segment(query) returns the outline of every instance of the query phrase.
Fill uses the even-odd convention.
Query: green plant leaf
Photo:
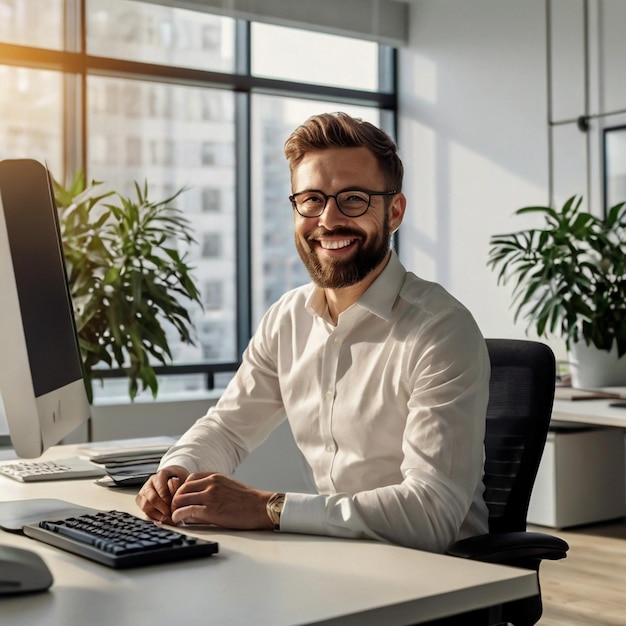
[[[626,202],[611,207],[605,220],[582,209],[582,196],[571,196],[559,210],[543,206],[529,206],[516,210],[515,215],[534,213],[544,215],[546,225],[541,229],[531,229],[491,236],[487,264],[496,274],[498,285],[513,281],[513,298],[514,320],[525,318],[529,329],[533,327],[539,336],[558,335],[563,337],[568,345],[580,339],[606,349],[615,344],[626,353],[626,255],[623,250],[626,239]]]
[[[194,343],[188,307],[192,305],[201,307],[200,297],[185,253],[181,253],[177,246],[195,244],[192,226],[183,213],[170,204],[183,192],[184,187],[165,200],[156,202],[149,201],[148,181],[134,183],[135,198],[126,197],[117,192],[99,193],[100,182],[94,181],[87,186],[83,172],[77,172],[66,187],[54,180],[55,194],[72,298],[74,304],[79,342],[83,356],[85,381],[90,401],[93,397],[93,380],[98,377],[98,367],[117,365],[125,370],[129,383],[129,397],[134,398],[140,389],[149,389],[156,398],[159,384],[150,360],[163,364],[171,362],[172,354],[163,325],[172,324],[184,342]]]

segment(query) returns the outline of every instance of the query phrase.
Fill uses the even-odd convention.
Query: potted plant
[[[591,387],[626,385],[626,273],[626,202],[612,206],[604,219],[581,210],[582,197],[573,196],[558,210],[548,206],[530,206],[516,210],[516,215],[535,214],[544,217],[544,226],[491,237],[488,265],[498,272],[498,285],[514,280],[513,295],[515,318],[524,317],[539,336],[561,336],[569,352],[574,386]],[[599,373],[598,358],[607,361],[608,379]],[[585,358],[597,359],[588,372],[584,366]]]
[[[186,259],[188,246],[194,241],[189,223],[180,211],[171,204],[183,190],[160,202],[149,201],[147,183],[142,187],[135,182],[135,198],[125,197],[118,192],[98,193],[99,182],[94,181],[87,187],[84,174],[80,171],[66,188],[54,180],[54,187],[71,297],[73,301],[79,342],[83,358],[85,381],[90,403],[93,398],[93,379],[98,377],[97,366],[118,366],[127,374],[130,399],[134,399],[141,388],[150,390],[154,398],[157,394],[158,384],[152,362],[167,364],[172,356],[163,324],[172,324],[183,342],[193,343],[187,303],[200,303],[199,295],[191,276],[192,269]]]

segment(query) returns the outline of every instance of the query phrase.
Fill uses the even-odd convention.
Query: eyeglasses
[[[341,213],[346,216],[352,218],[360,217],[366,213],[370,206],[372,196],[390,196],[395,195],[398,191],[391,191],[381,192],[358,190],[344,190],[335,195],[326,194],[320,191],[314,190],[295,193],[288,197],[293,206],[302,217],[310,218],[319,217],[325,209],[329,198],[334,198],[338,208]]]

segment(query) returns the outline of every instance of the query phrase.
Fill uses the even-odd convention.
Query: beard
[[[296,236],[295,243],[299,254],[314,283],[320,288],[335,289],[351,286],[360,282],[384,260],[389,252],[391,232],[388,223],[387,215],[385,215],[384,225],[380,236],[364,244],[365,239],[363,231],[346,227],[342,227],[331,231],[321,228],[309,234],[305,242]],[[321,262],[313,246],[309,242],[313,239],[330,234],[338,236],[358,237],[357,249],[348,260],[342,260]]]

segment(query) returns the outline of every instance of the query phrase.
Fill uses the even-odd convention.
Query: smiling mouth
[[[329,240],[327,239],[321,239],[317,241],[323,249],[330,250],[336,250],[348,247],[356,241],[355,239]]]

